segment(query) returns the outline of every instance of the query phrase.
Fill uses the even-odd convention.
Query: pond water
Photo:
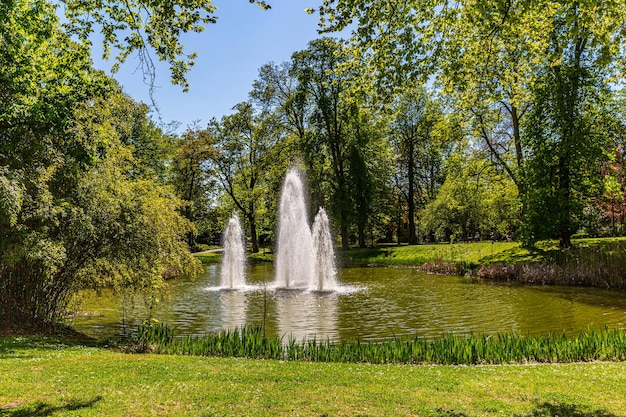
[[[407,268],[351,267],[340,270],[338,279],[344,287],[343,292],[323,293],[263,289],[264,284],[274,280],[274,266],[268,263],[247,267],[247,280],[256,287],[245,291],[215,291],[219,281],[219,265],[209,265],[197,280],[174,280],[169,282],[168,296],[162,300],[153,315],[157,320],[174,325],[179,333],[201,334],[242,325],[265,325],[268,332],[298,339],[309,338],[343,340],[359,338],[364,341],[378,341],[394,336],[416,336],[434,337],[451,332],[457,334],[492,334],[511,331],[523,334],[574,333],[591,328],[600,328],[626,325],[626,293],[592,288],[535,286],[523,286],[459,277],[431,275]],[[123,302],[107,293],[99,295],[84,293],[81,314],[73,318],[71,324],[78,330],[100,339],[116,335],[142,322],[148,314],[141,297]]]

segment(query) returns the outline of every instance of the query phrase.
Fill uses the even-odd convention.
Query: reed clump
[[[555,250],[547,252],[543,255],[543,260],[536,262],[521,262],[509,264],[500,262],[484,264],[469,273],[473,276],[482,278],[533,284],[570,285],[598,287],[622,290],[626,289],[626,243],[619,241],[602,245],[586,246],[579,246],[563,250]]]
[[[530,363],[560,363],[602,361],[626,361],[626,332],[620,328],[584,331],[574,336],[552,334],[536,336],[513,334],[459,336],[451,334],[432,339],[419,337],[407,338],[396,337],[382,342],[363,342],[356,340],[338,342],[310,340],[298,341],[292,338],[285,342],[278,336],[265,336],[261,326],[238,328],[201,336],[186,336],[178,337],[170,326],[163,324],[142,325],[137,332],[138,344],[150,352],[168,354],[202,356],[236,357],[290,361],[333,362],[383,364],[425,364],[464,365]]]

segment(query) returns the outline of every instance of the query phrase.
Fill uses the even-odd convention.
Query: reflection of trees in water
[[[337,339],[339,334],[337,326],[338,296],[334,294],[296,293],[278,294],[275,300],[278,329],[278,335],[284,335],[286,341],[291,337],[299,340],[316,338],[318,340]]]

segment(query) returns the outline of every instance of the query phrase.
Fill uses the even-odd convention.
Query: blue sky
[[[201,34],[188,34],[182,40],[188,53],[194,51],[198,53],[196,64],[187,75],[190,85],[190,91],[184,94],[181,87],[171,85],[167,64],[158,63],[156,84],[157,88],[155,97],[164,123],[175,121],[182,123],[179,132],[194,121],[200,121],[200,125],[206,125],[211,118],[231,113],[231,108],[236,104],[247,99],[252,83],[257,77],[259,67],[271,61],[277,63],[289,60],[293,52],[306,48],[309,41],[318,37],[318,14],[308,15],[304,8],[318,8],[319,0],[268,0],[273,8],[265,11],[245,0],[215,0],[214,4],[219,8],[217,24],[208,26]],[[143,82],[141,71],[136,70],[139,61],[130,57],[117,74],[112,74],[122,85],[125,91],[135,99],[149,104],[149,88]],[[112,63],[101,61],[99,52],[94,48],[94,62],[97,67],[108,71]]]

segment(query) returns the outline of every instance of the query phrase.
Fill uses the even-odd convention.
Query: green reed
[[[620,328],[584,331],[572,337],[562,334],[534,335],[520,335],[513,333],[462,336],[450,334],[431,339],[421,337],[407,338],[395,337],[382,342],[362,342],[358,340],[335,342],[312,339],[301,341],[291,338],[285,343],[281,337],[275,336],[265,337],[261,326],[238,328],[201,336],[191,336],[175,337],[172,327],[162,324],[140,326],[137,335],[137,340],[144,350],[156,353],[201,356],[238,357],[296,361],[364,363],[383,364],[435,364],[458,365],[525,363],[529,362],[552,363],[603,361],[626,361],[626,331]]]
[[[537,284],[566,285],[587,286],[622,290],[626,289],[626,241],[594,241],[590,240],[584,244],[580,244],[568,249],[558,249],[554,248],[543,252],[540,258],[532,262],[497,263],[487,263],[471,271],[471,275],[482,278]]]

